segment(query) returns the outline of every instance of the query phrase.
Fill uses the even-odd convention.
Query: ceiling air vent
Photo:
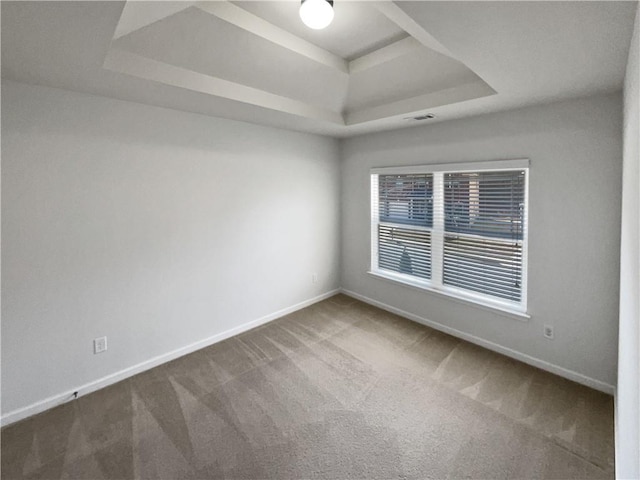
[[[435,118],[435,115],[431,113],[426,113],[428,114],[425,114],[413,117],[407,117],[404,119],[409,120],[413,120],[420,121],[427,120]]]

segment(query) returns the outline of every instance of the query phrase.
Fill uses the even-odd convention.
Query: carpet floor
[[[2,479],[133,479],[286,479],[463,478],[486,479],[513,478],[613,478],[613,399],[609,396],[420,325],[340,294],[265,325],[2,429]]]

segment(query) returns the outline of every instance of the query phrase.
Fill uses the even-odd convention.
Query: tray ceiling
[[[336,19],[325,31],[308,30],[298,18],[298,1],[212,1],[203,3],[176,1],[1,1],[2,80],[43,85],[190,112],[339,137],[417,125],[411,118],[426,113],[437,114],[432,123],[622,89],[637,1],[550,2],[524,1],[361,1],[335,0]]]
[[[326,30],[316,31],[306,28],[298,18],[298,3],[290,1],[258,2],[222,2],[161,3],[126,2],[104,65],[105,69],[313,120],[345,126],[416,114],[430,108],[492,95],[496,92],[470,69],[452,55],[392,2],[335,2],[336,19]]]

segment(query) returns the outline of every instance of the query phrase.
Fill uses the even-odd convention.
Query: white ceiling
[[[349,77],[342,72],[254,35],[249,34],[243,29],[193,7],[180,12],[127,35],[115,41],[114,47],[165,63],[269,92],[301,101],[318,107],[325,106],[331,110],[341,111],[344,99],[335,92],[346,92]],[[288,75],[283,75],[283,66],[287,66]]]
[[[171,2],[2,2],[2,77],[204,114],[341,137],[416,124],[403,118],[428,111],[438,115],[434,122],[544,102],[621,89],[637,2],[408,2],[335,0],[336,19],[325,31],[309,31],[297,17],[297,1]]]
[[[437,92],[445,89],[480,81],[478,76],[462,64],[432,50],[424,48],[419,48],[408,54],[394,58],[363,71],[351,73],[349,80],[350,84],[346,104],[347,111],[351,112],[373,107],[379,104],[385,104],[407,98],[415,97],[424,92]]]

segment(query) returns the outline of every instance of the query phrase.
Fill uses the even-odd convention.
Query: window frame
[[[529,176],[530,163],[529,159],[504,160],[408,166],[371,168],[370,173],[370,189],[371,225],[370,246],[371,250],[369,274],[394,282],[445,296],[464,303],[508,314],[517,318],[524,319],[530,318],[527,309],[528,286]],[[521,301],[515,302],[472,291],[443,284],[445,223],[444,214],[444,173],[465,173],[510,171],[525,170],[524,195],[524,210],[523,219]],[[378,179],[379,175],[410,175],[413,174],[433,174],[433,227],[417,227],[410,225],[381,222],[379,218],[379,204]],[[411,229],[425,229],[431,231],[431,279],[427,280],[412,275],[390,271],[379,268],[378,235],[379,224]],[[487,236],[475,236],[479,238],[492,239]],[[443,215],[437,214],[438,209]]]

